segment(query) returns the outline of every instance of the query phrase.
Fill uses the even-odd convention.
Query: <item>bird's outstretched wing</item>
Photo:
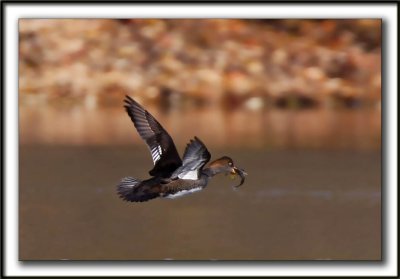
[[[205,145],[196,137],[190,141],[187,146],[184,153],[182,166],[175,170],[171,177],[172,178],[176,178],[196,180],[199,178],[199,172],[208,161],[210,160],[211,156]]]
[[[176,149],[174,142],[168,133],[153,116],[140,105],[130,97],[126,95],[125,104],[125,108],[133,123],[142,139],[146,142],[150,150],[154,164],[154,168],[148,172],[153,176],[168,177],[179,167],[182,165],[182,161]]]

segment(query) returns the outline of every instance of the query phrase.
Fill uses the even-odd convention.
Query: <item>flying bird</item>
[[[191,139],[187,145],[182,159],[180,158],[172,138],[156,119],[138,103],[126,95],[124,107],[140,136],[146,143],[150,151],[153,160],[154,166],[149,172],[151,178],[145,180],[141,180],[131,177],[126,177],[121,180],[117,186],[117,190],[118,194],[123,200],[133,202],[144,202],[158,197],[173,198],[196,192],[205,188],[212,177],[217,174],[221,173],[230,174],[234,177],[241,176],[241,182],[234,187],[239,187],[244,183],[247,173],[242,169],[235,166],[233,160],[226,156],[220,158],[213,161],[206,167],[205,166],[210,160],[211,156],[203,142],[198,138]]]

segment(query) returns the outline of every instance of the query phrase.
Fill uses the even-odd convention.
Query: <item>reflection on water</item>
[[[121,177],[130,176],[145,178],[152,163],[148,151],[144,146],[76,146],[20,145],[19,256],[20,260],[59,259],[123,259],[148,260],[153,259],[202,260],[217,259],[221,260],[238,259],[244,260],[355,259],[379,260],[381,256],[381,212],[380,151],[297,151],[245,148],[236,149],[210,148],[213,158],[226,154],[230,156],[249,173],[245,185],[235,191],[231,186],[237,183],[222,175],[215,177],[204,191],[176,199],[158,199],[145,203],[128,203],[118,199],[114,187]],[[226,127],[238,136],[243,128],[256,134],[258,125],[267,126],[269,116],[264,115],[258,123]],[[178,134],[191,126],[177,116],[171,116],[167,124]],[[111,123],[120,117],[112,116],[112,121],[103,116],[109,134],[100,134],[110,138],[116,129]],[[246,117],[232,114],[232,121],[246,121]],[[221,132],[215,136],[217,143],[222,140],[225,133]],[[127,126],[124,117],[116,125]],[[197,125],[205,125],[206,120],[198,120]],[[59,131],[67,119],[60,121]],[[206,135],[212,131],[198,129]],[[212,119],[211,115],[204,114],[205,119]],[[210,130],[215,131],[217,127],[209,126]],[[132,138],[132,131],[125,136]],[[97,127],[88,127],[95,132]],[[217,119],[222,122],[225,116]],[[125,140],[121,134],[119,140]]]
[[[195,135],[201,138],[208,145],[214,146],[286,148],[339,148],[362,149],[379,149],[381,142],[381,111],[376,109],[362,109],[344,110],[324,109],[298,110],[283,110],[275,109],[256,111],[241,110],[225,111],[217,109],[205,109],[175,110],[168,113],[162,113],[155,107],[148,107],[149,111],[154,115],[169,132],[177,144],[184,144]],[[68,108],[46,107],[31,107],[21,106],[20,111],[20,143],[69,144],[127,144],[142,143],[128,117],[122,108],[107,108],[90,110],[79,107]]]

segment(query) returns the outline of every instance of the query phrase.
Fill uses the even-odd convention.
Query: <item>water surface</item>
[[[266,148],[209,148],[214,158],[228,154],[249,173],[246,183],[236,191],[230,187],[238,183],[222,175],[214,178],[205,190],[177,199],[157,199],[144,203],[128,203],[118,199],[114,187],[123,176],[146,178],[152,163],[147,148],[143,145],[70,146],[29,144],[20,146],[19,217],[19,260],[53,260],[60,259],[83,260],[162,260],[166,259],[187,260],[301,260],[322,259],[345,260],[379,260],[381,256],[381,189],[380,150],[353,151],[349,150],[273,150]],[[178,149],[182,151],[185,144],[178,144]]]

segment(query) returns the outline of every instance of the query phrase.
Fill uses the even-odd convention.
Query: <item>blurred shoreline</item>
[[[287,148],[380,149],[381,143],[381,19],[271,20],[203,19],[20,19],[19,24],[19,76],[20,144],[136,144],[141,142],[122,107],[124,96],[129,95],[151,112],[167,129],[178,144],[185,145],[190,138],[197,135],[210,145],[223,146],[265,148]]]
[[[88,107],[99,107],[118,104],[126,93],[145,103],[165,104],[165,100],[172,99],[180,103],[213,106],[235,106],[243,104],[250,107],[341,107],[380,106],[381,94],[381,20],[374,19],[324,20],[250,20],[228,19],[72,19],[20,19],[19,24],[19,68],[20,74],[19,83],[20,101],[24,103],[37,102],[43,104],[64,101],[81,103]]]

